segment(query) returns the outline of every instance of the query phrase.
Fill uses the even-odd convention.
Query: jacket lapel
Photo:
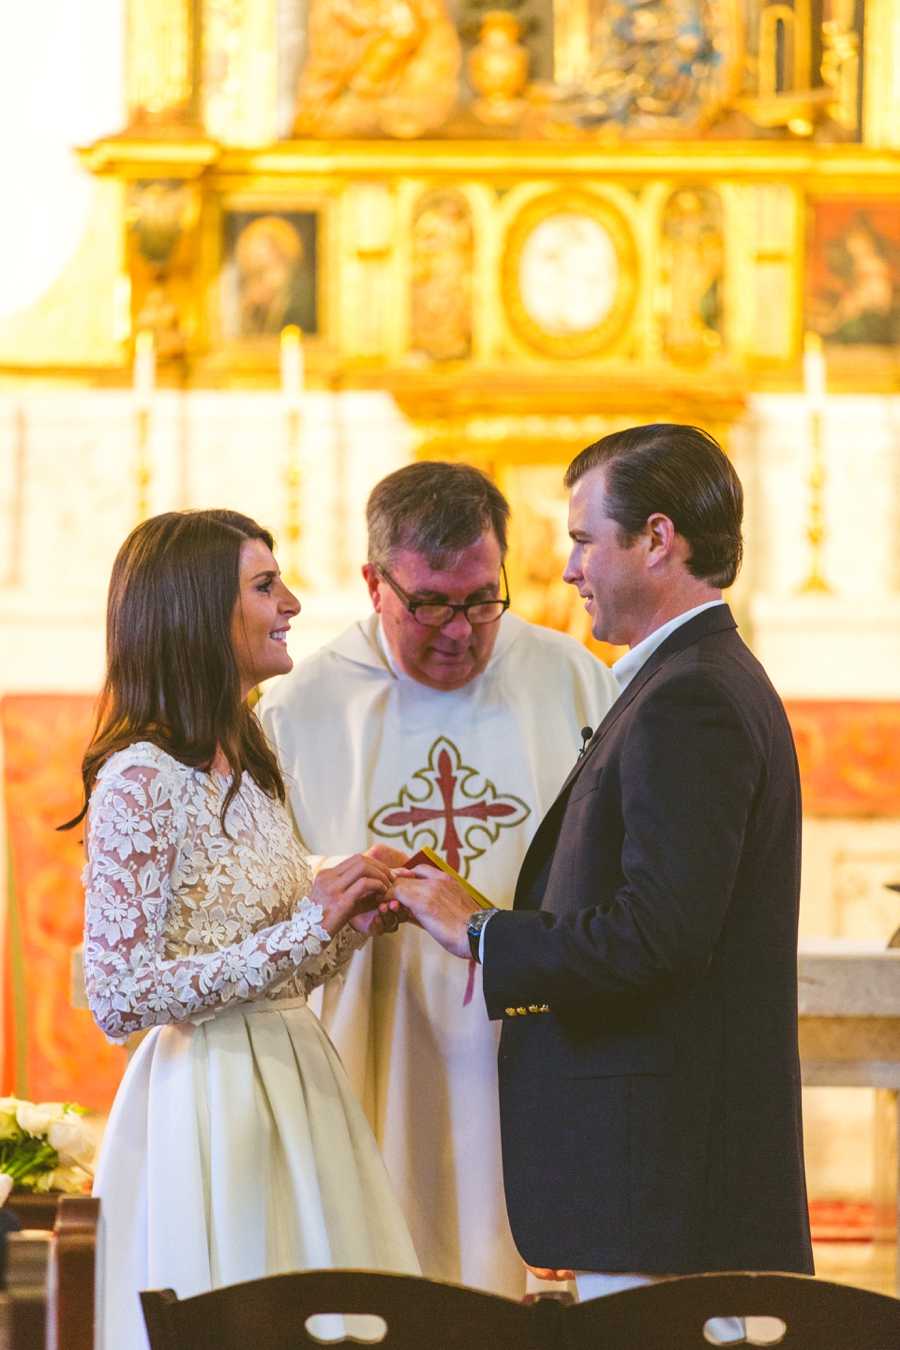
[[[590,757],[611,729],[646,686],[673,657],[705,637],[717,632],[735,629],[737,625],[727,603],[698,615],[674,631],[647,660],[613,704],[594,733],[584,752],[576,762],[561,789],[559,796],[566,792],[583,770]]]

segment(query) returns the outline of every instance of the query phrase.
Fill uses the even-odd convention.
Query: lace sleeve
[[[317,963],[332,938],[321,925],[322,910],[305,898],[297,903],[291,919],[271,925],[215,952],[168,960],[163,957],[165,920],[174,896],[172,878],[186,830],[186,814],[177,777],[154,764],[130,764],[117,770],[109,764],[99,778],[91,800],[87,864],[84,875],[86,895],[84,964],[86,991],[93,1018],[110,1039],[121,1040],[133,1032],[153,1025],[184,1020],[201,1010],[261,997],[268,988],[311,962]]]
[[[317,987],[342,970],[356,951],[361,949],[369,939],[366,935],[359,933],[348,923],[318,955],[310,959],[298,974],[298,981],[307,996]]]

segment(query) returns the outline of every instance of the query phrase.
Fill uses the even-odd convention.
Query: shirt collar
[[[653,632],[612,665],[611,670],[622,692],[646,662],[671,633],[702,612],[716,606],[725,604],[725,600],[715,600],[693,608],[679,615]]]

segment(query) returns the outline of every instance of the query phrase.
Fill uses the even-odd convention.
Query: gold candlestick
[[[823,410],[826,391],[826,372],[821,337],[813,332],[805,335],[804,363],[804,390],[808,407],[810,452],[810,465],[808,477],[809,501],[806,533],[810,552],[809,572],[801,590],[802,594],[831,594],[832,590],[824,577],[822,557],[825,533],[824,518],[824,490],[826,479],[823,440]]]
[[[136,441],[135,474],[137,524],[147,519],[149,512],[149,494],[152,472],[149,449],[150,419],[150,408],[155,386],[155,354],[153,333],[149,330],[142,330],[136,335],[133,371],[133,387],[136,409]]]
[[[280,362],[281,386],[285,409],[285,439],[286,521],[285,525],[286,553],[284,575],[286,583],[293,588],[300,587],[304,584],[300,566],[301,537],[302,533],[301,512],[303,404],[304,382],[304,365],[301,330],[295,325],[288,325],[281,332]]]

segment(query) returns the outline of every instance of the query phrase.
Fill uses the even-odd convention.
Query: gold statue
[[[457,33],[445,10],[443,0],[312,0],[309,23],[310,56],[301,76],[294,129],[295,136],[341,137],[382,132],[394,137],[414,138],[444,123],[457,98],[460,49]]]
[[[668,301],[663,330],[665,348],[672,359],[683,364],[702,364],[721,347],[722,309],[722,284],[724,257],[720,201],[714,192],[699,188],[678,191],[670,199],[664,214],[662,235],[664,272]]]

